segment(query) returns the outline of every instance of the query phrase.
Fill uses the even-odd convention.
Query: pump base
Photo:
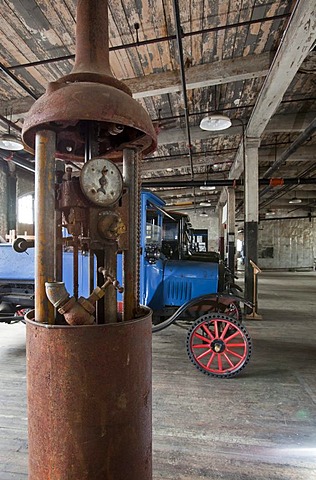
[[[29,445],[29,480],[42,480],[46,478],[59,480],[150,480],[152,475],[151,376],[151,311],[148,309],[142,318],[123,323],[75,326],[60,326],[41,324],[30,320],[32,313],[27,316],[27,369],[28,391]]]

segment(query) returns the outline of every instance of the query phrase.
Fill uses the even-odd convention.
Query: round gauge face
[[[95,204],[103,207],[111,205],[117,201],[122,196],[123,182],[122,175],[118,167],[110,160],[103,158],[93,158],[83,165],[80,175],[80,182],[82,190],[88,199]]]

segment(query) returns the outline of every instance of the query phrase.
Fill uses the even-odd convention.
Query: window
[[[18,198],[18,208],[17,217],[18,223],[24,224],[28,224],[30,225],[34,223],[34,202],[32,193]]]

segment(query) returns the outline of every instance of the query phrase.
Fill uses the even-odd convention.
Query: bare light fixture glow
[[[200,212],[200,217],[208,217],[208,215],[205,210],[202,210],[201,214]]]
[[[215,113],[203,118],[200,123],[200,127],[202,130],[211,131],[217,131],[224,130],[228,128],[232,125],[231,120],[225,115]]]
[[[22,150],[24,147],[22,141],[15,135],[9,133],[5,133],[0,135],[0,148],[5,150],[14,151]]]
[[[206,185],[202,185],[201,187],[200,185],[200,190],[211,191],[211,190],[215,190],[217,188],[214,186]]]
[[[302,200],[298,198],[295,197],[289,200],[290,205],[291,204],[298,204],[302,203]]]

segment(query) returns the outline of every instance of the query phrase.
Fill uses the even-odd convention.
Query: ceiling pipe
[[[176,25],[176,36],[179,56],[180,66],[180,72],[184,105],[185,121],[187,138],[189,155],[190,161],[191,175],[191,179],[194,180],[194,172],[193,165],[192,148],[191,137],[189,120],[188,103],[186,88],[185,72],[184,63],[183,53],[182,38],[182,31],[180,21],[180,14],[178,0],[173,0],[173,4],[174,14]]]
[[[281,165],[294,153],[295,153],[298,148],[307,140],[312,136],[316,129],[316,117],[310,124],[296,139],[281,155],[270,167],[263,176],[264,180],[268,177],[277,170],[278,170]],[[259,194],[259,198],[262,198],[266,193],[270,191],[270,186],[265,187]]]
[[[231,24],[212,27],[182,34],[183,37],[188,37],[225,30],[231,28],[237,28],[254,24],[277,20],[281,20],[290,16],[290,13],[286,13],[258,19],[254,19],[242,22],[238,22]],[[142,46],[175,40],[177,35],[169,35],[165,36],[141,41],[132,42],[125,44],[113,46],[109,48],[109,51],[114,51]],[[75,54],[71,54],[63,56],[21,64],[14,65],[6,68],[9,70],[15,70],[23,68],[27,68],[66,60],[70,60],[74,58]]]
[[[223,186],[230,187],[244,186],[244,179],[222,179],[220,180],[211,180],[207,181],[203,180],[189,181],[171,181],[173,182],[150,181],[142,182],[142,186],[145,188],[170,188],[183,187],[185,188],[205,186],[205,185],[219,187]],[[258,183],[261,185],[268,185],[272,187],[280,186],[285,185],[301,185],[316,184],[316,178],[277,178],[277,179],[260,179]],[[277,184],[274,183],[274,180],[276,180]]]
[[[35,100],[37,100],[39,97],[30,89],[15,75],[6,67],[1,63],[0,64],[0,71],[1,71],[18,85]]]
[[[278,199],[285,195],[290,191],[295,189],[296,186],[303,184],[309,184],[309,180],[314,180],[311,178],[306,178],[307,175],[313,175],[316,169],[315,165],[312,165],[305,170],[306,171],[301,172],[300,177],[297,178],[297,183],[286,183],[280,189],[275,192],[270,191],[270,187],[266,187],[265,190],[268,189],[272,194],[270,197],[260,202],[259,207],[261,209],[266,207],[273,202]],[[240,202],[236,208],[236,215],[240,212],[243,206],[243,202]],[[270,182],[273,183],[273,179],[270,179]]]
[[[32,173],[35,174],[35,167],[27,160],[20,157],[15,153],[12,152],[12,155],[8,156],[4,154],[6,152],[7,155],[8,151],[0,150],[0,159],[1,159],[6,162],[10,161],[12,162],[19,167]]]
[[[16,130],[16,131],[20,132],[22,131],[21,127],[20,127],[10,120],[4,116],[2,115],[0,115],[0,120],[5,123],[11,128]]]

